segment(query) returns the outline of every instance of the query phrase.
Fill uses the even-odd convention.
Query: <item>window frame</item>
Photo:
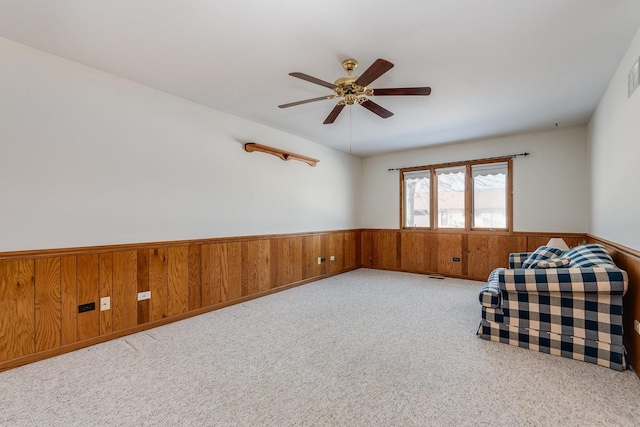
[[[511,156],[501,158],[483,159],[468,161],[436,164],[400,169],[399,177],[400,185],[400,230],[434,230],[452,232],[479,231],[483,232],[492,231],[512,232],[513,228],[513,160]],[[492,163],[507,163],[506,194],[506,228],[497,228],[475,227],[473,223],[474,218],[473,213],[474,202],[473,197],[474,190],[473,186],[472,165],[489,164]],[[438,216],[437,169],[456,167],[465,166],[465,228],[438,227]],[[404,174],[408,172],[425,171],[430,170],[430,227],[405,226],[405,187]]]

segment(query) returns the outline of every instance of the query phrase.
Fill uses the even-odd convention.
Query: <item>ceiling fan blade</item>
[[[303,80],[323,86],[332,89],[336,87],[336,85],[319,79],[300,72],[291,72],[293,73],[289,73],[289,75]]]
[[[393,95],[404,96],[414,95],[425,96],[430,95],[431,91],[431,87],[414,87],[412,88],[389,88],[373,89],[373,95],[376,96],[395,96]]]
[[[286,108],[303,104],[308,103],[314,102],[322,100],[331,99],[335,97],[335,95],[329,95],[327,96],[319,97],[290,103],[284,104],[277,106],[280,108]]]
[[[386,60],[379,58],[355,81],[355,84],[366,87],[372,82],[394,67],[394,64]]]
[[[342,110],[345,106],[344,104],[337,104],[331,112],[327,117],[323,123],[324,124],[332,124],[336,119]]]
[[[372,101],[368,99],[361,104],[361,105],[384,119],[388,118],[394,115],[393,114],[393,113],[389,111]]]

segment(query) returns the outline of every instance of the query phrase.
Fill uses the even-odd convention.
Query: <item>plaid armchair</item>
[[[524,262],[531,259],[532,253],[516,253],[509,256],[509,269],[499,268],[492,272],[487,283],[481,290],[479,297],[482,308],[482,317],[477,333],[481,338],[584,361],[619,370],[627,368],[623,343],[622,300],[628,286],[627,272],[617,268],[601,245],[582,245],[549,260],[542,260],[544,266],[551,264],[553,268],[521,268]]]

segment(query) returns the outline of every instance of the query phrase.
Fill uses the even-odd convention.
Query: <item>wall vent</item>
[[[632,67],[628,74],[628,96],[629,98],[640,84],[640,59],[638,59]]]

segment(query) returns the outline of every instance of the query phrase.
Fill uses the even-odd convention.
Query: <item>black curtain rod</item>
[[[477,159],[464,161],[452,162],[443,163],[437,165],[448,165],[460,163],[480,161],[508,158],[514,158],[522,156],[526,157],[531,153],[525,152],[523,153],[503,156],[499,156],[487,158]],[[387,171],[397,171],[402,169],[415,168],[426,167],[426,165],[421,166],[415,166],[400,168],[391,168]]]

